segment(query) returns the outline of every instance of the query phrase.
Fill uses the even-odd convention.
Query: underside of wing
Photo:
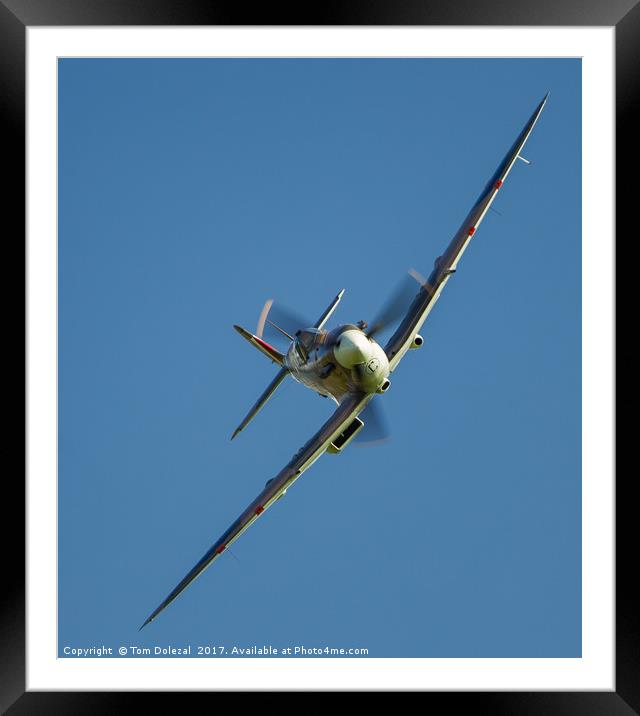
[[[517,160],[547,101],[548,94],[540,103],[492,176],[489,180],[445,251],[435,262],[434,269],[426,281],[422,282],[420,289],[403,320],[385,346],[385,351],[389,360],[392,372],[411,345],[416,334],[426,319],[451,275],[456,271],[457,264],[505,181],[512,167]]]
[[[256,498],[218,539],[157,608],[153,611],[140,628],[141,629],[153,620],[172,602],[246,530],[278,499],[282,496],[298,477],[320,457],[335,440],[345,432],[373,396],[370,394],[356,393],[348,396],[338,407],[329,419],[311,439],[300,449],[283,469],[272,479],[268,481],[264,489]]]

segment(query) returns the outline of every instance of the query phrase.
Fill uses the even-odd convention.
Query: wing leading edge
[[[285,492],[325,451],[330,444],[364,408],[373,396],[372,394],[356,393],[348,396],[337,408],[330,418],[310,440],[298,451],[284,468],[271,480],[266,484],[265,488],[208,550],[199,561],[150,615],[142,625],[141,629],[153,620],[172,602],[209,566]]]
[[[434,269],[427,280],[423,283],[417,295],[409,308],[405,317],[385,346],[385,351],[389,359],[391,372],[395,369],[403,356],[409,348],[415,335],[426,319],[451,275],[455,272],[457,264],[499,191],[523,148],[547,101],[548,92],[531,116],[514,143],[488,182],[443,254],[436,260]]]

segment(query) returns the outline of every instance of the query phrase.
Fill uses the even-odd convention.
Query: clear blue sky
[[[581,157],[580,60],[72,60],[59,63],[59,647],[190,644],[366,647],[372,657],[573,657],[581,655]],[[333,410],[333,405],[290,379],[233,444],[230,434],[276,370],[231,329],[235,322],[254,330],[261,306],[269,296],[315,319],[340,288],[348,289],[332,324],[370,319],[409,267],[426,275],[546,90],[552,95],[525,149],[532,166],[517,163],[478,232],[422,331],[425,347],[406,356],[381,401],[394,431],[390,442],[321,458],[274,507],[140,634],[137,627]]]

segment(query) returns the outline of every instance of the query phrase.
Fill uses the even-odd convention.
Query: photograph
[[[166,659],[581,658],[583,650],[582,614],[582,62],[579,57],[467,58],[167,58],[59,57],[57,61],[57,658]]]
[[[625,231],[633,184],[625,179],[635,153],[640,3],[627,0],[605,6],[463,4],[333,10],[326,24],[279,24],[239,24],[217,4],[157,2],[126,7],[97,3],[0,0],[0,83],[7,117],[5,214],[25,237],[25,484],[5,484],[5,503],[24,515],[25,529],[12,524],[6,596],[0,615],[0,712],[15,715],[139,712],[140,702],[175,694],[187,709],[222,692],[419,692],[434,707],[459,706],[494,714],[629,714],[640,705],[637,678],[638,616],[633,592],[635,528],[628,479],[616,476],[616,232]]]

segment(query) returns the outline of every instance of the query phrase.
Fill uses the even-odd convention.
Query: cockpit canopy
[[[294,343],[294,349],[302,362],[306,362],[313,351],[324,342],[326,332],[315,328],[308,328],[297,332]]]

